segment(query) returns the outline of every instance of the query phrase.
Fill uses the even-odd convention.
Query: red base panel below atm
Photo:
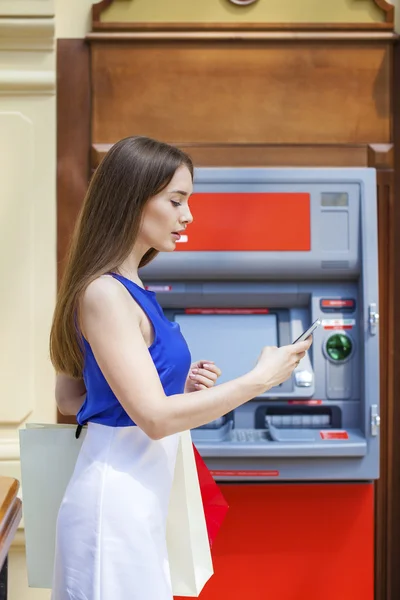
[[[200,595],[200,600],[374,600],[374,501],[372,484],[333,484],[221,484],[221,488],[230,508],[212,549],[215,573]]]

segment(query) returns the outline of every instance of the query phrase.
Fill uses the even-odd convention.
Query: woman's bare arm
[[[56,381],[56,389],[55,391],[56,401],[59,411],[64,415],[76,415],[85,400],[86,394],[86,388],[82,379],[78,380],[64,374],[57,374]]]
[[[254,370],[238,378],[215,387],[193,393],[166,396],[140,329],[140,317],[132,309],[132,298],[120,283],[110,277],[103,277],[92,282],[86,290],[81,301],[80,312],[81,326],[102,372],[119,401],[134,422],[151,438],[158,439],[174,433],[199,426],[223,415],[288,378],[295,367],[299,354],[307,350],[311,342],[303,342],[292,347],[267,349]]]

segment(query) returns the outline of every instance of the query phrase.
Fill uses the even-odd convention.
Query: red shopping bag
[[[198,475],[205,516],[209,541],[211,547],[221,526],[229,507],[217,484],[215,482],[208,468],[193,443],[194,453]]]

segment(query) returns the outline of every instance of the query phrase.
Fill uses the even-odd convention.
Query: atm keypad
[[[240,442],[244,443],[255,442],[262,442],[266,440],[266,435],[265,431],[261,430],[247,429],[233,429],[231,432],[231,442]]]

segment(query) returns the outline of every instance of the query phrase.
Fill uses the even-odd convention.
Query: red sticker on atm
[[[322,430],[324,431],[320,431],[320,437],[324,440],[345,440],[349,439],[349,437],[347,431],[341,430],[337,431],[327,430]]]
[[[321,302],[321,307],[324,308],[332,308],[336,309],[343,308],[351,309],[355,308],[355,300],[351,299],[322,299]]]
[[[217,470],[211,470],[210,472],[212,476],[217,477],[224,476],[235,477],[278,477],[280,473],[278,470]]]
[[[324,329],[341,329],[345,330],[348,329],[352,329],[356,324],[356,319],[322,319],[321,324]]]

